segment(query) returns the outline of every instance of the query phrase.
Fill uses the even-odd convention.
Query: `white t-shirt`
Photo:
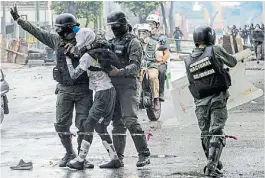
[[[101,67],[100,66],[96,59],[95,61],[88,53],[86,53],[80,58],[79,63],[79,65],[75,68],[73,67],[71,58],[66,57],[66,59],[68,68],[71,78],[75,79],[79,77],[84,71],[87,71],[89,78],[90,84],[89,82],[89,87],[91,90],[98,91],[105,90],[109,89],[113,87],[111,80],[107,73],[102,71],[91,71],[87,69],[91,66],[97,67]],[[80,28],[80,29],[76,34],[77,45],[79,48],[90,45],[94,40],[95,38],[95,34],[91,29],[87,28]]]

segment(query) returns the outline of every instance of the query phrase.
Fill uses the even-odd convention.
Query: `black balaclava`
[[[56,29],[56,31],[61,38],[66,40],[70,40],[74,38],[75,37],[75,33],[74,33],[73,29],[67,26],[57,26]]]
[[[119,26],[111,26],[111,28],[115,37],[119,37],[117,38],[121,37],[128,32],[129,29],[127,24],[122,24],[118,27]]]

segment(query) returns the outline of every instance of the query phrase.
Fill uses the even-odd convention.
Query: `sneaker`
[[[67,163],[75,158],[77,156],[74,154],[70,154],[66,153],[64,157],[60,160],[59,165],[59,167],[66,167]]]

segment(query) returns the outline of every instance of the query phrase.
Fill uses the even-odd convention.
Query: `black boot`
[[[138,153],[139,157],[138,161],[136,165],[138,167],[142,167],[148,164],[150,164],[150,152],[148,148],[147,149],[147,144],[146,137],[139,124],[138,128],[135,128],[136,132],[133,132],[133,134],[130,130],[130,132],[132,136],[133,141]],[[135,134],[143,134],[141,135],[133,135]]]
[[[58,165],[60,166],[58,167],[66,167],[67,163],[74,159],[76,156],[75,154],[70,154],[66,153],[64,157],[60,160]]]
[[[66,152],[65,156],[61,159],[59,163],[59,167],[66,167],[66,165],[68,162],[76,157],[75,153],[72,146],[71,138],[71,134],[69,129],[70,128],[64,125],[61,125],[55,124],[55,130],[57,131],[60,138],[62,144],[66,150]]]
[[[203,149],[206,157],[208,160],[209,145],[210,137],[205,137],[201,139],[202,143],[201,141]],[[223,172],[221,170],[223,169],[223,165],[221,161],[219,159],[217,166],[217,170],[218,168],[219,172]]]
[[[113,137],[113,144],[119,159],[121,164],[121,167],[124,167],[124,163],[123,158],[124,160],[124,154],[126,142],[126,135],[113,135],[117,133],[116,132],[112,132],[113,134],[112,139]],[[125,129],[121,131],[119,132],[121,133],[126,133],[126,129]]]
[[[144,155],[145,154],[140,154],[138,160],[136,164],[137,167],[142,167],[146,165],[150,164],[150,156]]]
[[[215,168],[211,168],[212,166],[213,165],[208,165],[212,163],[208,163],[206,167],[205,165],[204,171],[204,175],[207,177],[209,177],[213,178],[211,177],[218,178],[223,177],[223,175],[222,171],[218,170],[220,169]]]
[[[122,166],[120,160],[118,159],[114,159],[116,160],[111,160],[111,161],[105,164],[100,165],[99,167],[102,168],[119,168],[124,166],[125,165]]]

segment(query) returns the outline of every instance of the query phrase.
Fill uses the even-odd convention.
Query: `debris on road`
[[[15,170],[31,170],[33,167],[33,163],[31,162],[27,162],[29,163],[24,162],[23,159],[21,159],[17,166],[11,166],[10,169]]]

